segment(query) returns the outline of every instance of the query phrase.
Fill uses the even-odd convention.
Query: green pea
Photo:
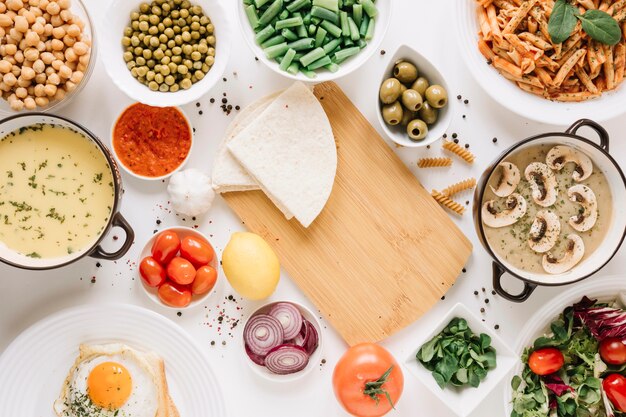
[[[171,18],[174,19],[178,19],[180,16],[180,14],[178,10],[172,10],[170,14]]]
[[[168,65],[171,61],[170,57],[166,55],[167,56],[164,56],[161,60],[161,64],[164,65]]]
[[[215,58],[212,56],[207,56],[205,59],[205,63],[210,66],[213,66],[215,61]]]
[[[164,81],[164,75],[160,73],[156,73],[158,74],[155,74],[155,78],[154,79],[157,83],[162,84]]]
[[[206,38],[209,45],[214,46],[215,46],[216,42],[216,40],[215,36],[212,35]]]
[[[166,76],[164,81],[166,85],[170,86],[174,84],[175,82],[175,78],[173,77],[175,76],[170,75]]]
[[[164,76],[166,76],[170,75],[170,68],[166,65],[162,65],[160,69],[160,73]]]
[[[156,60],[160,60],[165,56],[163,51],[159,49],[158,49],[153,52],[153,56]]]
[[[216,53],[215,48],[211,47],[210,47],[207,53],[209,56],[213,56],[214,57]]]
[[[168,48],[172,49],[176,47],[176,44],[174,40],[171,39],[167,41],[167,44],[166,42]]]
[[[192,66],[194,70],[195,69],[198,70],[202,68],[202,64],[204,64],[200,61],[194,61]]]
[[[144,34],[146,33],[138,32],[138,34],[136,36],[140,39],[138,40],[142,41],[144,40],[146,36],[151,36],[149,35]]]
[[[151,70],[149,70],[146,74],[146,79],[149,81],[153,81],[155,77],[155,72]]]
[[[140,56],[135,59],[135,60],[138,66],[142,66],[146,64],[146,59],[142,56]]]
[[[194,75],[198,81],[203,79],[205,75],[205,73],[203,71],[199,70],[195,72]]]
[[[128,63],[127,61],[127,67],[130,71],[131,70],[136,66],[136,63],[133,61],[129,61]]]
[[[155,5],[155,6],[152,7],[151,12],[155,15],[159,16],[163,13],[162,12],[161,8]]]
[[[173,63],[180,64],[182,61],[182,57],[180,55],[176,55],[171,58],[171,59]]]
[[[131,41],[130,37],[126,36],[125,35],[122,39],[122,44],[125,48],[126,47],[131,45]]]
[[[170,28],[171,27],[173,23],[171,18],[169,17],[165,17],[162,22],[163,24],[166,28]]]
[[[139,21],[132,21],[131,24],[131,30],[137,31],[138,29],[139,31]]]
[[[185,9],[181,9],[180,12],[181,19],[182,18],[186,19],[189,15],[189,10]]]
[[[169,3],[163,3],[161,7],[163,11],[167,13],[168,12],[171,10],[171,5],[170,7]]]
[[[133,32],[133,29],[129,26],[124,29],[124,36],[129,37],[131,37]]]
[[[163,83],[159,87],[159,91],[162,92],[168,92],[169,90],[169,89],[168,85]]]
[[[146,21],[140,21],[139,24],[138,29],[142,31],[142,32],[146,32],[149,30],[150,26],[148,22]]]
[[[191,88],[192,84],[192,83],[190,79],[185,79],[180,82],[180,87],[186,90],[187,89]]]
[[[185,9],[189,9],[191,8],[191,4],[189,0],[183,0],[181,4],[181,8]]]
[[[204,45],[205,44],[202,44],[198,45],[197,51],[201,53],[202,54],[207,54],[209,49],[208,46]]]
[[[148,85],[149,89],[153,91],[158,91],[159,87],[159,85],[158,83],[154,81],[150,81]]]
[[[200,28],[200,24],[197,22],[192,22],[190,26],[190,27],[192,30],[193,31],[198,31]]]
[[[210,23],[210,21],[207,16],[201,16],[199,22],[201,25],[205,26]]]
[[[158,38],[156,37],[152,37],[150,40],[150,46],[154,48],[158,47],[160,44],[160,42]]]
[[[186,21],[185,19],[181,17],[181,19],[180,17],[176,23],[178,26],[183,27],[186,25]]]
[[[207,33],[212,34],[214,33],[214,25],[211,23],[210,23],[206,25]]]
[[[162,43],[167,43],[169,39],[168,38],[165,34],[161,34],[160,36],[159,34],[159,41]]]
[[[196,51],[195,51],[191,53],[191,59],[195,61],[200,61],[202,57],[202,54],[200,52]]]
[[[183,65],[178,65],[177,70],[178,73],[183,74],[183,75],[188,73],[189,69],[187,66]]]
[[[140,12],[143,13],[147,13],[149,11],[150,7],[151,6],[147,3],[141,3],[139,7]]]
[[[143,54],[143,59],[144,57],[147,61],[148,60],[152,58],[152,51],[149,49],[144,49]]]
[[[149,23],[152,25],[157,25],[160,21],[159,16],[154,14],[153,14],[149,16]]]
[[[155,67],[156,63],[153,59],[149,59],[151,60],[147,60],[146,64],[150,69],[151,67],[151,69]]]
[[[178,65],[172,62],[171,61],[168,65],[168,69],[169,68],[171,74],[175,74],[177,71]]]
[[[137,46],[134,50],[135,57],[136,56],[141,55],[143,51],[143,48],[141,46]]]
[[[197,31],[193,31],[192,30],[191,35],[192,40],[196,40],[200,39],[200,33]]]
[[[137,69],[136,67],[132,67],[130,71],[132,76],[136,78],[137,78]]]
[[[178,44],[179,46],[183,44],[183,40],[181,35],[176,35],[174,39],[177,46]]]
[[[172,92],[175,92],[179,91],[180,88],[178,84],[173,84],[175,85],[170,86],[170,90],[168,91]]]
[[[205,73],[208,73],[210,69],[210,66],[208,64],[204,63],[202,66],[201,70]]]
[[[192,54],[193,50],[193,48],[191,45],[187,44],[185,44],[184,46],[183,44],[182,51],[183,53],[188,56]]]
[[[150,26],[148,30],[148,33],[151,35],[157,35],[159,32],[157,27],[155,26]]]
[[[144,77],[147,75],[148,69],[147,67],[143,66],[136,68],[137,75],[140,77]]]
[[[169,27],[165,29],[163,33],[170,39],[172,39],[175,35],[174,30],[171,28]]]
[[[181,28],[178,26],[174,26],[173,29],[175,34],[180,34],[181,32]]]

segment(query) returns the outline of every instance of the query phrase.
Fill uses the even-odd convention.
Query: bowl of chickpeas
[[[230,31],[227,15],[219,0],[113,0],[103,20],[102,31],[110,35],[102,40],[101,50],[106,69],[113,82],[132,99],[141,103],[159,107],[180,106],[197,100],[211,89],[223,76],[230,53]]]
[[[449,100],[449,86],[442,72],[428,59],[408,46],[402,45],[393,55],[385,69],[377,89],[378,118],[383,130],[392,141],[401,146],[414,148],[427,146],[440,139],[450,126],[454,112],[455,100]]]
[[[3,100],[0,100],[0,113],[7,114],[22,111],[35,111],[50,112],[57,111],[79,93],[88,81],[94,69],[96,58],[95,32],[89,15],[81,0],[5,0],[0,3],[0,91]]]

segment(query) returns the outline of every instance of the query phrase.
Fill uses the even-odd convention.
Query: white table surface
[[[219,335],[217,329],[218,304],[232,317],[246,316],[263,303],[225,301],[225,297],[233,293],[223,276],[215,294],[208,300],[209,308],[184,311],[180,318],[175,312],[156,305],[143,294],[136,277],[135,263],[143,245],[156,229],[172,225],[197,225],[210,236],[219,254],[233,231],[243,230],[243,226],[219,197],[208,215],[197,221],[184,221],[168,210],[165,184],[142,182],[124,174],[125,195],[121,211],[136,230],[136,242],[125,258],[116,262],[103,262],[99,269],[94,260],[88,258],[68,267],[50,272],[27,272],[0,265],[0,352],[29,325],[58,310],[82,304],[116,301],[130,303],[156,310],[183,326],[205,349],[208,359],[220,379],[230,416],[345,416],[333,396],[331,378],[334,365],[347,346],[329,326],[322,333],[324,341],[322,356],[328,361],[296,384],[278,385],[261,380],[248,369],[238,343],[243,326],[235,327],[232,338],[226,331]],[[457,132],[461,143],[469,143],[477,158],[473,167],[457,162],[448,170],[418,170],[414,164],[420,156],[441,154],[438,145],[431,150],[396,149],[398,153],[427,188],[441,188],[449,183],[471,176],[478,178],[491,160],[513,142],[538,133],[561,130],[573,121],[559,121],[561,127],[535,124],[502,109],[477,86],[460,59],[451,16],[458,0],[392,0],[397,3],[392,25],[382,45],[387,55],[375,54],[361,69],[338,83],[382,134],[376,120],[376,80],[395,49],[404,41],[446,68],[452,88],[451,99],[461,94],[471,102],[461,106],[448,134]],[[487,310],[482,316],[490,328],[499,323],[498,335],[512,345],[518,331],[532,313],[562,289],[539,288],[525,304],[517,305],[491,295],[491,262],[477,240],[470,212],[457,222],[476,247],[466,269],[445,299],[420,320],[382,343],[401,362],[422,342],[426,334],[442,315],[456,303],[461,302],[479,316],[481,306]],[[234,115],[226,116],[217,104],[210,105],[209,98],[221,99],[223,91],[227,93],[230,104],[243,106],[290,83],[255,61],[239,32],[236,20],[236,0],[224,0],[235,30],[231,60],[225,75],[229,81],[217,85],[201,102],[201,107],[191,104],[185,107],[196,129],[196,148],[187,166],[210,172],[213,157],[225,128]],[[84,124],[107,142],[113,120],[131,101],[111,84],[105,73],[103,61],[99,61],[92,79],[76,101],[62,111],[63,115]],[[415,378],[405,370],[405,389],[396,411],[389,415],[446,417],[454,415]],[[313,307],[284,272],[276,293],[267,301],[292,300]],[[620,129],[621,118],[603,124],[612,136],[611,152],[619,162],[626,163],[626,145]],[[497,388],[475,412],[474,416],[495,416],[504,414],[502,391]],[[624,248],[599,275],[615,274],[625,269]],[[97,24],[109,2],[100,0],[85,0]],[[58,389],[53,381],[45,381],[53,389]],[[498,138],[497,144],[492,143],[493,136]],[[157,228],[157,217],[163,223]],[[107,241],[114,245],[111,235]]]

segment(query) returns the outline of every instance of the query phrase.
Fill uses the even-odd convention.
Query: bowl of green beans
[[[240,25],[247,43],[259,60],[275,72],[292,79],[307,82],[324,82],[342,77],[356,70],[368,60],[380,45],[388,29],[393,1],[385,0],[233,0],[238,2],[238,12]]]
[[[108,75],[117,86],[133,100],[153,106],[167,107],[184,105],[196,101],[210,90],[222,77],[229,58],[231,38],[228,17],[220,0],[114,0],[110,5],[102,22],[102,55]]]

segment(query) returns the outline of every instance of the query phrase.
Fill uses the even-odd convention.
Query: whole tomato
[[[333,386],[336,398],[347,412],[358,417],[379,417],[385,415],[394,407],[402,393],[404,384],[403,374],[399,365],[389,352],[376,344],[364,343],[352,347],[341,357],[334,370],[333,377]]]
[[[146,284],[151,287],[157,287],[163,283],[166,279],[166,272],[162,265],[156,261],[153,257],[149,256],[143,259],[140,264],[139,268],[141,277]]]
[[[181,242],[177,234],[172,231],[164,231],[157,236],[152,247],[151,252],[154,259],[162,265],[168,264],[176,255],[180,249]]]
[[[528,360],[529,368],[536,374],[542,376],[548,375],[556,372],[561,369],[564,364],[564,356],[558,349],[550,347],[551,348],[542,348],[534,351],[530,356]]]
[[[182,239],[180,248],[181,256],[189,261],[197,268],[201,266],[209,264],[213,259],[215,254],[213,248],[209,244],[202,240],[192,236],[187,236]]]
[[[214,286],[216,282],[217,278],[217,271],[212,267],[208,265],[204,265],[197,269],[196,273],[195,278],[192,285],[192,293],[196,295],[204,294],[211,290]]]
[[[196,273],[194,266],[187,260],[181,257],[174,257],[167,266],[167,276],[173,281],[178,284],[183,285],[187,285],[191,284],[194,280]]]
[[[626,412],[626,378],[619,374],[611,374],[603,380],[602,386],[607,395],[607,396],[615,408],[621,412]]]
[[[160,300],[165,304],[172,307],[178,307],[182,308],[188,306],[191,301],[192,295],[190,287],[185,285],[180,285],[170,281],[167,281],[158,287],[158,295]]]
[[[612,365],[622,365],[626,363],[626,346],[621,339],[615,338],[607,338],[602,341],[599,346],[599,352],[602,359],[605,363]]]

